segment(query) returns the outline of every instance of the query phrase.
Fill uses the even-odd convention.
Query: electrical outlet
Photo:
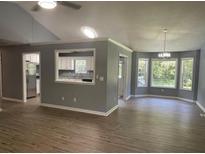
[[[66,99],[63,97],[61,97],[61,100],[64,101]]]
[[[75,96],[73,99],[74,102],[77,102],[77,98]]]

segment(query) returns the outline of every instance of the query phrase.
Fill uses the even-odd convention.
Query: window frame
[[[170,58],[166,59],[156,58],[151,58],[151,72],[150,83],[150,87],[153,88],[160,88],[164,89],[162,88],[167,89],[177,89],[177,82],[178,78],[177,80],[178,70],[178,58]],[[174,87],[168,87],[154,86],[152,85],[153,79],[153,61],[175,61],[176,62],[175,69],[175,83]]]
[[[119,62],[118,67],[118,79],[122,79],[123,75],[122,76],[122,71],[123,67],[122,69],[123,65],[123,64],[120,60]],[[120,67],[121,69],[121,75],[120,72]]]
[[[78,49],[59,49],[55,50],[54,55],[55,53],[55,62],[54,66],[55,72],[55,82],[58,83],[73,84],[88,85],[95,85],[96,81],[95,79],[96,65],[96,49],[94,48],[82,48]],[[59,53],[70,53],[75,51],[80,52],[93,51],[93,81],[91,82],[86,82],[80,81],[82,82],[76,81],[69,81],[69,78],[68,80],[64,79],[65,80],[59,79],[58,69],[59,67]],[[75,65],[75,61],[74,64]],[[75,66],[73,67],[75,68]]]
[[[149,83],[148,79],[149,81],[149,67],[150,59],[148,58],[138,58],[137,63],[137,87],[140,88],[144,88],[148,87]],[[139,86],[138,84],[139,70],[139,63],[140,59],[148,61],[147,62],[147,74],[146,81],[147,81],[145,86]]]
[[[185,58],[180,58],[180,74],[179,89],[181,90],[188,91],[192,92],[190,91],[193,91],[193,84],[194,70],[194,60],[195,62],[194,57],[187,57]],[[183,88],[182,83],[183,85],[182,80],[182,66],[183,68],[182,64],[183,60],[191,60],[189,59],[193,60],[192,69],[192,84],[191,89],[189,89]]]

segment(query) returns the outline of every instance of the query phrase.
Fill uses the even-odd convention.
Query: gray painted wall
[[[22,51],[20,47],[19,48],[15,48],[15,47],[13,48],[9,48],[5,50],[1,50],[2,64],[2,96],[5,97],[18,99],[22,99],[23,96],[22,91],[23,93],[22,82],[22,64],[21,53]]]
[[[118,46],[107,41],[97,41],[93,42],[75,43],[42,45],[36,46],[22,45],[14,46],[2,47],[2,52],[3,92],[3,96],[10,98],[18,99],[23,100],[22,61],[22,53],[27,53],[36,51],[40,51],[41,73],[41,94],[42,102],[50,104],[61,105],[104,112],[107,111],[117,104],[117,95],[118,64],[119,54],[120,52],[128,56],[129,62],[129,67],[128,72],[129,78],[127,90],[127,95],[131,94],[130,93],[131,67],[131,53]],[[59,83],[55,82],[55,53],[54,55],[56,49],[78,49],[81,48],[96,48],[96,75],[105,77],[103,82],[96,78],[96,85],[85,85],[73,84]],[[77,98],[77,102],[72,101],[75,96]],[[64,101],[60,98],[64,97],[66,99]]]
[[[199,75],[198,90],[198,96],[197,100],[205,109],[205,45],[201,50],[200,63],[199,71]]]
[[[0,35],[0,39],[23,43],[38,42],[46,42],[53,41],[58,39],[55,35],[50,32],[35,20],[31,15],[26,12],[16,4],[13,2],[0,2],[0,31],[1,31]]]
[[[131,73],[132,57],[132,53],[129,51],[112,43],[113,42],[108,42],[108,46],[107,63],[107,109],[109,109],[117,105],[118,103],[118,76],[119,58],[120,54],[127,56],[128,63],[128,67],[127,71],[128,77],[126,81],[127,82],[126,95],[125,97],[127,97],[131,95]]]
[[[151,87],[151,58],[157,58],[158,53],[150,53],[134,52],[133,55],[132,76],[132,81],[134,81],[132,85],[132,94],[135,95],[144,95],[149,94],[153,95],[172,96],[179,97],[188,99],[195,100],[197,99],[198,79],[199,70],[198,69],[199,67],[200,51],[188,51],[184,52],[176,52],[172,53],[172,58],[176,58],[178,59],[178,63],[177,72],[178,70],[177,77],[177,86],[175,89],[169,88],[161,88]],[[184,58],[186,57],[193,57],[194,59],[194,64],[193,83],[193,90],[191,91],[182,90],[179,88],[180,74],[180,58]],[[148,83],[148,87],[137,87],[137,77],[138,69],[137,71],[138,65],[138,58],[148,58],[149,60],[149,72]]]
[[[42,82],[41,86],[42,96],[42,102],[47,103],[59,105],[63,105],[71,107],[75,107],[80,108],[92,110],[106,112],[106,76],[107,70],[106,66],[107,58],[107,42],[105,41],[103,42],[98,42],[78,43],[74,43],[62,45],[50,45],[41,47],[40,52],[41,50],[41,66]],[[104,83],[96,79],[95,85],[84,85],[72,84],[56,83],[54,82],[55,78],[55,62],[54,64],[55,59],[54,50],[57,49],[78,49],[81,48],[96,48],[96,60],[95,71],[96,75],[104,77]],[[72,101],[75,96],[77,98],[77,102]],[[62,95],[65,99],[63,102],[61,99]]]

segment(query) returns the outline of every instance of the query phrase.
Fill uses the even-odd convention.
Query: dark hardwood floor
[[[205,152],[205,118],[200,117],[200,111],[196,105],[180,101],[174,100],[155,98],[140,98],[136,99],[132,99],[128,102],[126,104],[121,102],[119,108],[109,116],[105,117],[86,114],[62,110],[43,107],[41,107],[36,103],[29,103],[25,104],[3,101],[2,104],[3,112],[0,112],[0,152]]]

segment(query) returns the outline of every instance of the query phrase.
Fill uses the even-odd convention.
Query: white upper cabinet
[[[29,61],[34,63],[39,64],[39,54],[26,54],[26,61]]]
[[[86,60],[87,70],[94,70],[93,65],[94,67],[93,62],[93,58],[91,57],[87,57]]]
[[[74,70],[74,60],[70,57],[59,57],[59,69],[64,70]]]

